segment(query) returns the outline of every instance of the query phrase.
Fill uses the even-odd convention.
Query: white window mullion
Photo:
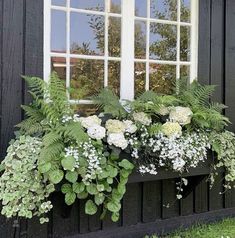
[[[44,44],[43,48],[44,58],[44,66],[43,77],[46,82],[48,82],[50,77],[51,69],[50,49],[51,47],[51,0],[46,0],[48,1],[44,1]]]
[[[109,27],[109,20],[110,4],[110,0],[106,0],[105,3],[105,39],[104,37],[105,41],[104,44],[105,42],[104,57],[105,55],[104,65],[104,87],[107,87],[108,85],[108,54],[109,56],[108,47],[109,47],[108,45],[109,41],[108,43],[109,37],[108,33]]]
[[[150,56],[148,55],[150,55],[149,51],[150,43],[150,19],[149,21],[150,17],[150,0],[147,0],[147,20],[146,25],[147,23],[146,39],[146,75],[145,90],[148,91],[149,89],[149,75],[150,77],[149,72],[150,74],[149,65],[150,67],[149,60]]]
[[[134,17],[135,1],[133,0],[122,0],[122,18],[121,51],[121,74],[120,91],[120,95],[121,99],[133,100],[134,96],[134,28]]]
[[[177,53],[177,58],[176,75],[176,80],[180,78],[180,25],[181,9],[181,0],[177,0],[177,47],[176,45]]]
[[[191,65],[190,76],[190,80],[191,82],[197,78],[198,62],[198,19],[199,5],[199,1],[197,0],[191,0],[191,25],[190,42],[191,40],[190,49],[191,52],[190,57]]]
[[[66,19],[66,88],[69,89],[70,87],[70,56],[69,58],[70,52],[70,0],[67,0],[67,4]],[[70,99],[70,95],[68,89],[67,92],[68,99]]]

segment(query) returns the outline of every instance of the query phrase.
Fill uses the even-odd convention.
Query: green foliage
[[[17,216],[27,218],[31,218],[34,216],[40,217],[41,223],[48,221],[47,214],[52,208],[51,202],[48,199],[49,195],[55,190],[54,185],[49,180],[45,179],[38,169],[36,165],[39,159],[39,156],[42,145],[41,139],[35,137],[33,138],[29,136],[21,136],[13,142],[8,148],[7,155],[1,164],[5,167],[5,169],[0,179],[0,197],[3,205],[1,213],[9,218]]]
[[[213,102],[211,102],[211,97],[215,89],[215,85],[202,85],[195,81],[187,86],[183,86],[182,87],[183,83],[179,83],[179,90],[177,96],[181,101],[183,106],[190,107],[193,113],[192,122],[191,127],[198,128],[207,129],[221,130],[230,123],[229,119],[221,114],[223,109],[227,108],[225,105]]]
[[[225,188],[227,189],[231,189],[235,184],[235,134],[231,132],[227,131],[225,131],[220,133],[214,132],[212,132],[210,136],[210,143],[212,146],[212,150],[216,152],[218,161],[215,165],[215,170],[218,168],[223,167],[226,169],[225,182],[226,180]],[[212,183],[214,182],[214,178],[212,173],[211,177]]]
[[[118,96],[115,95],[112,90],[108,89],[109,88],[104,88],[100,93],[93,97],[92,98],[93,102],[99,106],[103,111],[104,113],[111,114],[113,117],[118,118],[125,118],[127,115],[127,113],[122,105],[119,100]]]

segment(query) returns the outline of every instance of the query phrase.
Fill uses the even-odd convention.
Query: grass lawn
[[[224,221],[208,225],[202,225],[194,226],[194,227],[183,231],[179,231],[167,236],[164,236],[164,238],[235,238],[235,219],[226,219]],[[161,238],[159,237],[154,235],[152,236],[146,236],[143,238]]]

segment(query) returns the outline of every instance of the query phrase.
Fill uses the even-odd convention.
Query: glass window
[[[45,61],[44,78],[48,78],[51,71],[56,71],[69,90],[69,99],[74,103],[82,103],[89,102],[90,96],[107,86],[113,89],[121,98],[130,99],[146,90],[153,90],[157,92],[171,94],[174,88],[175,82],[178,78],[188,76],[192,81],[197,75],[197,24],[198,0],[80,0],[45,0],[45,35]]]

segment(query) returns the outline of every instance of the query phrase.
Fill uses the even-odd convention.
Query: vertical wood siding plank
[[[134,183],[132,184],[128,184],[126,194],[124,195],[123,202],[123,226],[133,225],[136,224],[141,221],[141,214],[142,200],[141,202],[142,196],[142,190],[141,183]]]
[[[179,216],[180,207],[179,206],[179,200],[177,200],[176,195],[176,181],[172,179],[167,179],[169,180],[163,180],[162,183],[163,183],[162,188],[162,202],[163,206],[162,211],[162,218],[165,219],[173,217]],[[169,204],[169,207],[166,206]]]
[[[24,61],[25,75],[42,77],[43,73],[43,0],[25,0],[25,31],[24,52],[25,56]],[[46,238],[49,232],[52,228],[52,221],[49,222],[51,223],[40,225],[38,218],[34,218],[27,221],[27,232],[28,238]],[[27,104],[31,101],[25,84],[23,81],[23,91],[24,89],[23,98],[23,103]]]
[[[208,187],[207,178],[205,178],[195,189],[195,212],[198,213],[204,212],[208,211]]]
[[[180,206],[180,214],[184,216],[193,214],[194,210],[194,203],[193,198],[194,200],[193,192],[191,192],[187,197],[182,199],[180,202],[181,203]]]
[[[95,215],[91,216],[89,216],[89,231],[91,232],[101,230],[102,224],[102,222],[100,218],[102,211],[101,206],[99,206],[98,209],[97,213]]]
[[[198,56],[198,79],[200,83],[205,84],[209,84],[210,76],[210,36],[211,38],[210,31],[210,21],[211,13],[210,15],[211,4],[211,0],[199,0],[199,35]]]
[[[142,206],[143,212],[142,210],[143,216],[143,222],[152,222],[156,220],[161,218],[161,182],[159,181],[155,181],[151,182],[147,182],[143,183],[143,208]]]
[[[224,207],[224,194],[219,194],[223,192],[223,181],[224,183],[223,177],[224,177],[222,173],[221,173],[216,176],[215,182],[212,188],[209,192],[209,209],[210,211],[214,210],[221,209]]]
[[[56,193],[53,197],[53,205],[54,203],[53,212],[53,237],[56,238],[60,238],[68,236],[76,235],[78,232],[79,223],[78,222],[78,204],[76,201],[71,207],[64,204],[64,195],[60,193]]]
[[[84,234],[82,233],[87,233],[89,230],[89,218],[87,214],[85,214],[85,205],[86,201],[84,200],[80,200],[79,203],[79,233]]]
[[[1,70],[1,112],[0,153],[1,158],[4,157],[9,141],[13,136],[14,125],[21,121],[21,110],[20,106],[22,102],[22,82],[20,76],[23,72],[23,62],[24,54],[23,50],[24,32],[24,0],[6,0],[1,2],[2,17],[1,18],[2,23],[1,25],[2,31],[1,40],[2,38],[1,58],[2,67]],[[1,218],[1,233],[0,237],[19,237],[20,232],[19,227],[13,227],[13,220],[6,222],[4,218]]]

